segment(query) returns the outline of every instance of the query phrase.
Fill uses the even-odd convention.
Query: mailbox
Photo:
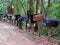
[[[43,16],[41,15],[35,15],[33,18],[34,21],[39,21],[43,20]]]
[[[46,25],[48,27],[57,27],[58,25],[58,20],[54,18],[44,18],[43,21]]]
[[[12,14],[6,14],[7,17],[10,21],[12,18]]]
[[[27,21],[28,20],[28,16],[23,16],[21,17],[22,21]]]
[[[17,19],[21,16],[19,15],[15,15],[15,20],[19,20]]]
[[[15,14],[15,22],[18,27],[18,20],[20,16],[18,13],[16,16]]]

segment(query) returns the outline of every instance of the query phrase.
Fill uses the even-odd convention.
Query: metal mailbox
[[[39,21],[43,20],[43,16],[41,15],[35,15],[33,18],[34,21]]]
[[[46,26],[51,27],[57,27],[58,25],[58,20],[54,18],[44,18],[43,21],[46,25]]]
[[[15,15],[15,20],[19,20],[17,19],[21,16],[19,15]]]
[[[18,27],[18,22],[19,24],[18,20],[20,16],[18,13],[16,16],[15,14],[15,22]]]
[[[28,19],[28,17],[27,16],[23,16],[21,17],[22,21],[27,21]]]

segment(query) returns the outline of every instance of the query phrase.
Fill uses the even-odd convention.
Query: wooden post
[[[32,35],[33,33],[34,35],[34,24],[31,24]]]
[[[40,21],[37,22],[38,26],[38,32],[40,38],[40,27],[41,29],[40,25]]]
[[[19,24],[18,24],[20,29],[22,29],[22,20],[19,20]]]
[[[38,21],[37,24],[38,22],[38,33],[40,38],[41,32],[40,31],[42,24],[41,25],[42,21]]]
[[[50,41],[50,38],[52,34],[52,30],[51,27],[48,27],[48,41]]]
[[[27,19],[26,21],[26,32],[27,30]]]
[[[33,15],[35,15],[31,13],[33,13],[33,5],[34,1],[33,3],[34,0],[29,0],[29,8],[30,12],[29,10],[30,16],[30,17],[29,21],[31,22],[29,22],[31,26],[32,33],[34,33],[34,25],[31,21],[32,14]],[[33,20],[33,19],[32,18],[32,20]]]

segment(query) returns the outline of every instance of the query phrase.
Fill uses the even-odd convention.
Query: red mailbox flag
[[[35,15],[33,18],[34,21],[41,21],[43,18],[43,16],[41,15]]]
[[[48,20],[47,23],[50,24],[51,22],[51,20]]]

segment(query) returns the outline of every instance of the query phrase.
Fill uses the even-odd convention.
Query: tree
[[[33,0],[29,0],[29,19],[30,23],[29,21],[32,32],[33,35],[34,33],[34,27],[33,18],[34,12],[33,11],[33,7],[34,1]]]
[[[14,1],[10,0],[10,4],[7,8],[8,13],[13,14],[13,8],[14,10],[13,6],[13,2]]]
[[[13,4],[14,2],[14,14],[18,14],[17,13],[21,15],[26,15],[27,10],[29,6],[28,6],[27,2],[29,1],[27,0],[14,0]]]
[[[36,14],[40,13],[40,0],[36,0]]]
[[[45,16],[46,18],[48,14],[48,10],[50,7],[50,0],[48,0],[48,4],[46,9],[45,12]]]

